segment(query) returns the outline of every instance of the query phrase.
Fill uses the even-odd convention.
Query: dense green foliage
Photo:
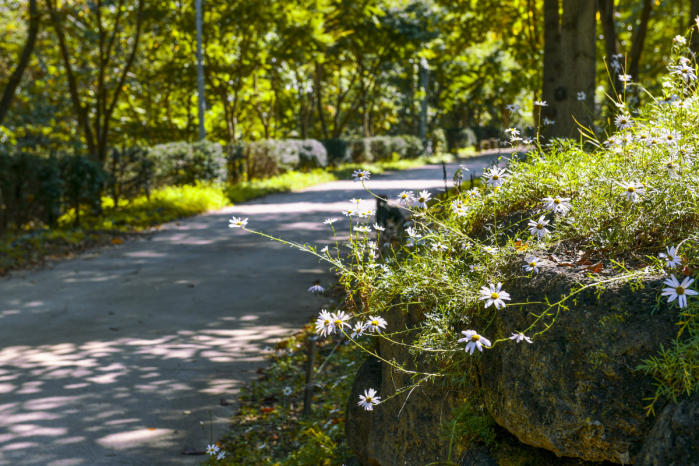
[[[205,95],[207,99],[206,126],[210,141],[231,143],[243,140],[306,138],[325,139],[393,134],[418,134],[422,99],[420,63],[429,64],[427,123],[429,135],[444,127],[446,139],[454,146],[465,128],[473,127],[478,138],[494,136],[505,126],[533,124],[530,103],[540,96],[544,22],[542,0],[512,1],[373,0],[362,2],[333,0],[241,0],[233,2],[204,2]],[[192,142],[197,138],[194,2],[123,0],[60,2],[40,2],[41,24],[36,48],[7,120],[0,129],[0,143],[97,153],[103,162],[107,155],[101,141],[109,147],[147,146],[184,140]],[[655,91],[661,86],[658,77],[670,59],[661,46],[690,25],[689,0],[660,0],[649,2],[651,9],[636,81]],[[6,83],[23,49],[28,17],[26,1],[4,0],[0,1],[0,83]],[[620,0],[615,21],[621,54],[629,53],[641,25],[642,1]],[[602,25],[598,26],[598,98],[607,86],[602,57],[607,55]],[[504,107],[512,102],[522,104],[523,112],[512,115]],[[67,64],[71,67],[75,92],[71,95]],[[59,33],[64,37],[65,58],[58,39]]]

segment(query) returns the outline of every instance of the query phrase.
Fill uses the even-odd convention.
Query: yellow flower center
[[[683,295],[685,294],[685,290],[684,287],[680,286],[679,286],[675,288],[676,293],[679,295]]]
[[[532,267],[536,267],[537,263],[536,265],[536,262],[531,262],[528,264]]]
[[[336,326],[341,326],[342,322],[340,319],[336,319],[338,320],[334,320],[336,321],[334,322]]]
[[[377,320],[374,320],[370,323],[374,326],[378,326],[378,324],[379,324]]]
[[[491,299],[499,299],[499,297],[498,293],[495,292],[491,294]]]
[[[560,199],[554,199],[553,203],[557,205],[561,203]]]
[[[472,341],[475,342],[480,340],[480,336],[476,334],[477,335],[473,335],[471,338]]]
[[[329,319],[325,319],[324,324],[324,325],[328,325],[330,322],[330,320]]]
[[[425,198],[424,197],[420,197],[419,199],[418,197],[418,202],[422,203],[425,202]]]
[[[541,230],[542,229],[544,228],[543,224],[539,223],[540,224],[537,224],[536,228]]]
[[[371,396],[367,396],[365,399],[367,403],[371,403],[372,402],[372,398]]]
[[[667,135],[666,137],[668,140],[672,140],[675,138],[671,135]]]
[[[635,187],[631,186],[630,186],[627,188],[628,192],[633,193],[635,192]]]
[[[493,176],[492,174],[492,179],[494,180],[498,180],[499,178],[500,177],[496,174],[494,174]]]

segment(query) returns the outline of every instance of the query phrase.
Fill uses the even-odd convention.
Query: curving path
[[[149,238],[109,248],[35,272],[16,273],[0,282],[0,466],[196,465],[203,457],[180,455],[183,447],[204,449],[206,441],[199,424],[213,415],[215,437],[223,433],[234,407],[220,405],[220,398],[234,399],[241,385],[255,377],[255,370],[263,363],[265,347],[298,329],[328,301],[305,291],[318,279],[326,286],[333,277],[311,256],[261,237],[227,227],[231,215],[249,217],[249,227],[293,240],[322,245],[331,243],[331,233],[322,221],[331,215],[343,219],[335,225],[341,232],[347,224],[341,213],[352,197],[370,198],[358,183],[339,181],[292,193],[276,195],[166,225]],[[443,186],[441,165],[371,177],[369,185],[376,193],[394,195],[405,189],[437,189]],[[488,154],[463,162],[477,174],[497,156]],[[459,164],[447,165],[449,180]]]

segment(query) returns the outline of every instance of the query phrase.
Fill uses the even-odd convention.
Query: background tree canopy
[[[207,139],[223,143],[245,140],[300,138],[328,138],[419,133],[423,89],[421,65],[429,66],[427,120],[428,133],[440,129],[450,135],[471,127],[480,138],[497,134],[503,127],[532,125],[538,116],[531,113],[533,100],[554,98],[555,86],[545,86],[545,36],[551,46],[556,40],[556,26],[563,34],[559,45],[565,47],[571,5],[591,3],[551,0],[286,0],[208,0],[203,2],[206,115]],[[86,154],[104,162],[108,148],[197,140],[195,0],[173,1],[145,0],[21,0],[0,0],[0,89],[5,97],[0,105],[0,143],[24,150],[61,150]],[[668,61],[668,45],[676,34],[685,34],[699,8],[688,0],[599,0],[593,21],[584,34],[594,34],[596,81],[590,102],[599,125],[610,110],[604,93],[611,90],[604,58],[617,53],[634,80],[653,90]],[[561,80],[571,73],[563,51]],[[505,106],[517,103],[523,110],[512,113]],[[556,13],[561,22],[552,24],[551,15]]]

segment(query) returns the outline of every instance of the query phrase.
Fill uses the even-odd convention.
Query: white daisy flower
[[[208,445],[206,450],[209,455],[213,456],[221,449],[216,445]]]
[[[322,336],[325,336],[334,333],[333,317],[327,310],[322,310],[319,315],[316,321],[316,333],[318,333]]]
[[[292,394],[293,393],[293,389],[289,386],[286,386],[283,390],[283,394],[286,396],[288,396]]]
[[[229,227],[232,228],[241,228],[245,229],[246,226],[248,222],[248,219],[236,218],[234,215],[229,221]]]
[[[626,146],[633,142],[633,137],[629,134],[623,134],[618,136],[619,145]]]
[[[350,317],[343,311],[339,311],[332,315],[333,322],[333,326],[337,329],[342,332],[344,329],[344,327],[350,327],[349,321]]]
[[[362,181],[369,180],[371,173],[367,170],[361,170],[361,169],[355,171],[352,176],[355,178],[354,181]]]
[[[408,237],[416,239],[421,237],[421,235],[417,233],[417,232],[413,227],[409,227],[406,229],[406,233],[410,236]]]
[[[470,265],[469,268],[471,272],[477,272],[481,270],[482,268],[481,266],[477,265]]]
[[[679,100],[680,99],[673,101],[672,104],[673,107],[681,109],[685,109],[689,107],[689,103],[687,101]]]
[[[448,247],[442,243],[438,242],[432,244],[432,250],[437,251],[447,251],[448,249]]]
[[[360,400],[358,406],[362,407],[368,411],[372,411],[374,406],[380,404],[380,396],[377,396],[376,390],[370,388],[369,390],[365,390],[364,395],[359,395]]]
[[[370,241],[367,243],[367,247],[368,245],[369,249],[373,249],[372,250],[377,248],[377,246],[376,242]]]
[[[686,276],[681,285],[673,273],[670,279],[665,280],[664,283],[669,287],[663,289],[661,295],[669,297],[668,303],[672,303],[677,298],[680,309],[687,306],[687,296],[695,295],[699,294],[696,291],[689,289],[694,280]]]
[[[545,102],[547,101],[534,101],[533,105],[536,106],[540,106],[542,107],[547,106],[549,105]]]
[[[651,137],[646,133],[641,133],[637,135],[636,138],[638,142],[645,143]]]
[[[586,93],[582,91],[581,91],[577,93],[577,99],[578,101],[582,101],[586,100]]]
[[[533,343],[530,337],[525,336],[523,333],[519,332],[520,333],[515,333],[513,332],[511,337],[508,338],[512,340],[513,340],[517,343],[521,342],[523,340],[529,343]]]
[[[685,158],[693,155],[693,151],[690,147],[684,146],[682,146],[677,149],[676,155],[681,156],[679,157]]]
[[[325,224],[331,225],[332,224],[338,220],[337,218],[329,218],[325,220],[324,223]]]
[[[482,352],[482,346],[490,347],[491,343],[490,341],[473,330],[469,330],[467,331],[462,331],[464,338],[459,339],[456,343],[466,343],[465,351],[470,353],[472,355],[475,349],[477,349]]]
[[[627,74],[620,74],[618,77],[618,79],[622,82],[626,83],[631,82],[632,76]]]
[[[353,209],[350,208],[342,212],[344,215],[349,217],[356,216],[357,214],[357,210]]]
[[[568,212],[571,208],[570,203],[569,205],[570,198],[551,197],[547,197],[542,200],[546,203],[545,208],[550,210],[554,213],[559,213],[564,214]]]
[[[681,265],[681,257],[677,254],[675,246],[671,247],[667,247],[667,253],[659,253],[660,258],[666,261],[666,266],[674,268]]]
[[[636,202],[639,200],[638,196],[643,196],[645,193],[645,186],[637,182],[633,182],[629,183],[623,182],[625,183],[618,183],[621,187],[625,189],[624,195],[632,202]]]
[[[686,38],[680,35],[676,35],[673,39],[673,42],[675,42],[679,44],[680,45],[686,45]]]
[[[362,336],[364,329],[364,325],[360,322],[356,322],[353,328],[353,332],[351,334],[351,338],[355,339],[356,338],[360,336]]]
[[[323,253],[328,253],[329,249],[329,247],[328,246],[324,246],[326,247],[322,248],[320,252]]]
[[[683,78],[686,82],[690,82],[696,80],[697,76],[694,69],[686,64],[683,64],[678,66],[672,67],[673,69],[670,74],[678,75]]]
[[[487,171],[484,175],[486,178],[486,183],[493,187],[498,187],[503,185],[505,181],[505,177],[507,176],[507,170],[501,169],[497,167],[493,167],[493,168]]]
[[[308,292],[315,293],[319,294],[324,292],[325,290],[322,286],[318,285],[314,285],[308,289]]]
[[[371,229],[369,227],[365,226],[355,226],[354,229],[354,231],[365,233],[367,233],[371,232]]]
[[[408,191],[404,191],[399,194],[398,197],[399,204],[408,206],[411,202],[414,197],[413,193]]]
[[[681,139],[681,135],[679,132],[673,131],[666,131],[661,135],[661,139],[668,145],[676,145],[679,141]]]
[[[510,136],[514,137],[519,135],[521,133],[515,128],[509,128],[504,132],[510,134]]]
[[[549,118],[545,117],[544,116],[543,123],[546,126],[550,125],[554,125],[555,124],[555,120],[550,120]]]
[[[646,142],[647,146],[652,148],[657,147],[664,141],[659,137],[653,136],[655,137],[650,137]]]
[[[475,187],[467,191],[466,192],[466,193],[470,198],[474,199],[479,197],[480,196],[480,192],[477,187],[476,189]]]
[[[679,166],[673,161],[670,159],[668,160],[667,160],[663,163],[664,167],[667,171],[669,176],[673,178],[677,177],[678,175]]]
[[[629,115],[623,114],[619,114],[615,119],[615,123],[618,128],[622,130],[628,129],[632,127],[633,127],[634,123]]]
[[[610,148],[614,146],[619,144],[619,142],[616,136],[610,136],[604,143],[604,145],[608,148]]]
[[[509,300],[511,299],[509,294],[501,289],[502,283],[495,285],[491,283],[488,287],[482,287],[480,292],[481,296],[478,300],[486,300],[485,306],[486,308],[491,305],[495,305],[496,309],[504,308],[506,305],[503,300]]]
[[[530,233],[537,236],[538,238],[542,238],[550,232],[546,227],[550,221],[545,220],[545,216],[542,215],[537,221],[530,220],[528,224],[530,228]]]
[[[514,113],[518,112],[520,108],[520,106],[516,104],[508,104],[510,105],[506,105],[506,109]]]
[[[412,206],[419,208],[425,208],[427,207],[427,203],[430,199],[431,195],[428,191],[424,190],[420,192],[419,192],[417,197],[415,197],[412,201]]]
[[[225,459],[225,455],[226,455],[225,451],[221,451],[217,456],[217,460],[220,460]]]
[[[358,199],[354,198],[349,200],[351,201],[350,202],[356,203],[357,205],[361,203],[362,199]]]
[[[494,255],[495,254],[498,252],[498,248],[497,247],[485,246],[483,249],[487,252]]]
[[[534,256],[530,256],[530,257],[525,258],[526,265],[523,266],[524,270],[528,272],[534,271],[534,272],[538,273],[539,271],[538,267],[539,263],[539,259]]]
[[[364,325],[364,330],[368,331],[372,331],[377,333],[381,333],[381,329],[386,327],[387,323],[388,322],[379,316],[376,317],[370,316]]]
[[[386,229],[386,228],[381,226],[377,223],[374,223],[373,226],[375,230],[380,231],[385,231]]]

